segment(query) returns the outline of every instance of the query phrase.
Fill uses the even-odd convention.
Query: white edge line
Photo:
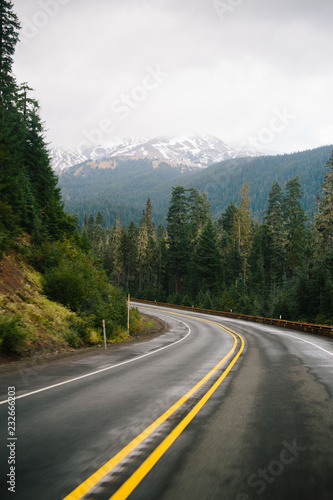
[[[332,356],[333,356],[333,353],[324,349],[316,344],[313,343],[301,338],[287,333],[281,332],[272,334],[275,335],[283,335],[288,336],[309,344],[319,349]]]
[[[173,319],[183,324],[188,328],[188,332],[186,336],[179,340],[173,343],[148,353],[117,364],[87,374],[56,384],[34,391],[18,396],[14,399],[20,399],[51,389],[82,379],[104,372],[129,363],[133,362],[171,347],[183,341],[191,334],[191,330],[189,326],[184,322],[173,317]],[[0,406],[8,402],[8,400],[3,400],[5,401],[0,401]]]
[[[321,347],[316,344],[304,339],[297,336],[280,331],[277,332],[271,328],[265,328],[265,324],[262,324],[263,328],[260,328],[270,334],[277,336],[282,335],[290,337],[298,340],[302,342],[307,343],[323,351],[333,357],[333,353]],[[253,324],[258,325],[258,322]],[[233,320],[229,321],[232,322]],[[235,320],[238,321],[240,320]]]
[[[333,356],[333,353],[311,342],[299,337],[283,332],[278,331],[280,332],[275,333],[275,331],[273,332],[271,328],[269,333],[273,335],[283,335],[291,337],[303,342],[307,343],[317,348],[330,355],[331,356]],[[209,313],[201,313],[201,315],[203,315],[216,318],[216,316],[209,315]],[[235,322],[240,320],[235,320],[228,318],[230,322]],[[254,324],[258,325],[258,322]],[[265,327],[264,323],[262,327]],[[223,319],[225,318],[221,317],[223,321]],[[264,329],[267,331],[267,329],[263,328]],[[154,306],[157,307],[159,306]],[[190,312],[192,311],[187,311]]]

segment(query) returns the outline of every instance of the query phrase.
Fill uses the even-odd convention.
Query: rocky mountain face
[[[260,152],[256,151],[237,149],[230,147],[217,137],[210,136],[194,137],[180,137],[172,139],[163,138],[147,139],[133,139],[116,141],[106,146],[91,147],[83,150],[77,150],[66,148],[55,147],[51,150],[52,164],[54,170],[59,173],[72,166],[79,164],[88,160],[96,160],[119,157],[133,159],[146,159],[164,161],[172,165],[186,165],[200,167],[206,167],[225,160],[236,158],[261,156]]]

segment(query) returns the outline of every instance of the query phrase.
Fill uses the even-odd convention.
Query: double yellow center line
[[[222,374],[193,408],[156,448],[152,453],[117,491],[111,496],[110,500],[125,500],[133,491],[189,424],[224,380],[240,356],[244,348],[244,339],[237,333],[224,326],[209,320],[178,313],[172,313],[177,315],[209,323],[215,325],[230,334],[234,339],[233,347],[219,363],[199,382],[186,394],[140,434],[110,460],[66,497],[64,500],[79,500],[90,490],[96,486],[100,481],[118,465],[164,422],[173,414],[201,387],[220,369],[224,362],[234,354],[239,339],[241,342],[240,348]]]

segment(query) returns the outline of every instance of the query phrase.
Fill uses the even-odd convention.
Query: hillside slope
[[[14,252],[9,252],[0,262],[0,327],[10,329],[13,336],[12,341],[16,344],[14,350],[17,357],[26,356],[57,354],[62,351],[70,351],[79,344],[76,340],[76,336],[72,327],[79,321],[75,314],[63,306],[49,300],[42,294],[41,275],[26,264],[23,258]],[[7,357],[2,353],[1,362],[6,361]],[[8,327],[10,320],[13,324]]]
[[[333,149],[332,145],[292,154],[252,158],[240,158],[219,163],[199,172],[184,176],[181,185],[187,188],[194,187],[200,192],[206,192],[210,201],[214,218],[218,217],[231,201],[236,202],[240,200],[240,189],[245,181],[250,185],[251,205],[255,219],[260,219],[267,205],[268,192],[273,184],[277,179],[283,188],[287,180],[299,176],[304,193],[303,198],[303,207],[312,214],[315,208],[316,196],[320,192],[327,163]],[[163,189],[172,189],[167,184]]]
[[[182,178],[187,174],[199,170],[198,168],[185,165],[171,165],[164,162],[141,159],[135,159],[118,158],[101,161],[88,161],[67,170],[59,177],[59,184],[61,188],[66,210],[79,216],[79,221],[82,222],[85,213],[96,215],[98,211],[102,211],[105,221],[110,224],[115,221],[118,209],[123,221],[128,222],[132,219],[136,224],[140,221],[142,210],[147,199],[154,189],[158,193],[161,187],[167,184],[176,185],[182,182]],[[163,220],[165,213],[158,214],[158,208],[155,212],[156,220]]]

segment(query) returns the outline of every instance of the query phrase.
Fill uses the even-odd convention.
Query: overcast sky
[[[332,0],[14,0],[14,9],[22,23],[21,40],[16,49],[14,72],[19,82],[29,82],[41,104],[42,116],[48,130],[47,139],[57,145],[76,147],[84,141],[107,143],[117,138],[207,134],[216,135],[229,144],[253,145],[268,151],[291,152],[333,143],[333,4]]]

